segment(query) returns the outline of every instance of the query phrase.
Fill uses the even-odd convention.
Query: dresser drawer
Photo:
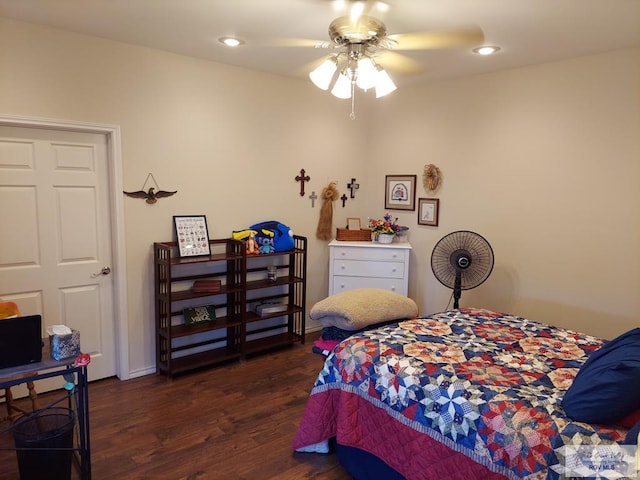
[[[335,259],[333,265],[333,272],[334,276],[346,275],[351,276],[398,278],[404,278],[404,263],[388,261],[381,262],[354,260],[347,260]]]
[[[406,296],[408,293],[404,280],[402,278],[392,279],[386,278],[364,277],[338,276],[333,277],[332,292],[334,293],[338,293],[359,288],[379,288],[391,291]]]
[[[360,247],[334,247],[334,259],[363,260],[386,261],[398,260],[401,261],[405,258],[406,249],[387,247],[378,248]]]
[[[346,242],[334,240],[329,245],[330,252],[329,271],[329,295],[359,288],[380,288],[395,292],[402,295],[408,295],[409,266],[411,247],[408,242],[393,244],[380,244],[376,242]]]

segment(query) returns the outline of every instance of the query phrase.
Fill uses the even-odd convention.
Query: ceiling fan
[[[484,41],[484,34],[478,26],[470,26],[440,31],[397,34],[389,34],[383,21],[369,13],[372,5],[380,2],[351,1],[351,15],[340,16],[330,23],[328,30],[330,40],[315,44],[316,48],[323,48],[336,50],[308,75],[317,88],[327,90],[331,87],[331,93],[338,98],[351,99],[351,118],[355,120],[354,101],[356,86],[365,91],[375,89],[377,98],[387,95],[397,88],[383,66],[409,73],[415,73],[423,68],[420,63],[393,50],[409,50],[438,49],[478,45]]]

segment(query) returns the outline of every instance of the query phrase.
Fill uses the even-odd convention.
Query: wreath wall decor
[[[442,180],[442,174],[439,168],[433,164],[429,164],[424,166],[423,179],[423,185],[426,191],[432,193],[436,191],[440,187]]]

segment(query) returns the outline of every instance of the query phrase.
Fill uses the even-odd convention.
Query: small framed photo
[[[208,322],[216,320],[216,315],[215,306],[211,305],[203,305],[205,306],[200,306],[184,308],[183,312],[185,324],[189,325],[202,322]]]
[[[180,257],[186,257],[210,255],[210,248],[208,231],[206,219],[205,215],[196,215],[192,216],[173,216],[177,243]]]
[[[360,230],[361,228],[361,222],[360,218],[348,217],[347,218],[347,229],[350,230]]]
[[[385,210],[406,210],[415,211],[416,175],[387,175],[385,187]]]
[[[435,198],[419,198],[418,217],[418,225],[438,226],[439,214],[439,199]]]

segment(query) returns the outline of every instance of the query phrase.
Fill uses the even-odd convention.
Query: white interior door
[[[89,373],[90,380],[114,376],[116,371],[114,304],[114,277],[111,273],[112,263],[111,225],[106,135],[99,133],[86,133],[38,128],[0,126],[0,223],[4,227],[0,245],[0,299],[16,301],[22,314],[41,314],[43,318],[43,335],[48,325],[63,324],[80,331],[82,352],[91,354]],[[60,388],[59,384],[48,388]]]

